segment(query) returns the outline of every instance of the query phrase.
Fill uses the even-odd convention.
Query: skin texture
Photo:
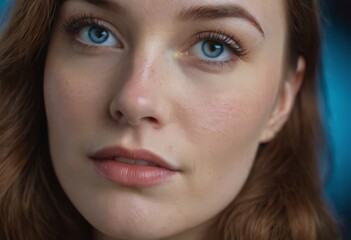
[[[96,230],[98,239],[205,239],[204,234],[216,215],[233,201],[245,182],[254,161],[259,144],[270,140],[286,121],[303,76],[304,64],[300,58],[297,70],[287,71],[285,65],[286,22],[283,1],[277,0],[209,0],[205,1],[195,0],[142,0],[119,1],[125,9],[124,14],[81,0],[68,0],[62,6],[50,44],[45,68],[44,85],[45,104],[48,123],[50,150],[55,171],[63,188],[74,205]],[[104,147],[117,145],[132,149],[146,149],[159,155],[182,170],[164,182],[150,187],[128,187],[111,182],[96,172],[89,155]],[[244,57],[231,56],[230,64],[219,65],[202,61],[193,46],[200,41],[194,37],[198,32],[213,32],[219,27],[227,34],[238,39],[247,53]],[[83,40],[78,36],[70,36],[62,30],[66,20],[90,14],[99,19],[123,45],[83,47],[72,40]],[[181,20],[177,15],[181,10],[196,6],[225,4],[229,3],[242,7],[255,17],[263,30],[263,35],[251,22],[241,18],[227,18],[204,20]]]

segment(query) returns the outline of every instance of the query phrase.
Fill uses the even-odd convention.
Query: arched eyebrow
[[[211,19],[230,18],[241,18],[248,21],[252,25],[261,33],[264,38],[264,32],[261,26],[255,17],[243,8],[237,5],[229,4],[222,5],[196,6],[181,10],[178,15],[181,20],[207,20]]]
[[[185,9],[182,9],[177,16],[182,20],[204,20],[226,18],[239,18],[247,20],[252,25],[261,33],[264,38],[265,34],[261,26],[255,17],[246,10],[240,6],[233,4],[225,4],[221,5],[195,6]],[[116,1],[110,0],[85,0],[88,2],[97,6],[108,9],[112,10],[121,14],[126,14],[127,10],[120,4]]]
[[[126,9],[120,4],[116,1],[108,0],[86,0],[86,2],[90,3],[99,7],[114,11],[121,14],[126,14]]]

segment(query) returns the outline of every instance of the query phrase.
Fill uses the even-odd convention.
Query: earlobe
[[[261,135],[260,142],[263,143],[271,141],[281,129],[288,119],[293,108],[296,96],[302,84],[304,78],[306,66],[305,60],[303,57],[299,57],[298,59],[296,71],[288,73],[288,77],[284,82],[282,86],[275,106],[271,114],[266,126]]]

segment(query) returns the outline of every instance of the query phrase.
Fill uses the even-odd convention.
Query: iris
[[[202,46],[202,50],[206,57],[211,58],[216,58],[220,56],[224,51],[224,47],[223,44],[211,40],[207,40],[203,42]]]
[[[101,44],[105,42],[109,37],[109,32],[102,28],[98,27],[90,27],[89,31],[88,32],[89,39],[94,43],[97,44]]]

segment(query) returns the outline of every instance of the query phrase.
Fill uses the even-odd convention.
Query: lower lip
[[[93,162],[96,169],[98,173],[110,180],[116,183],[129,186],[150,186],[162,183],[169,179],[172,176],[178,172],[171,170],[165,168],[152,166],[143,166],[124,163],[113,160],[94,160]]]

